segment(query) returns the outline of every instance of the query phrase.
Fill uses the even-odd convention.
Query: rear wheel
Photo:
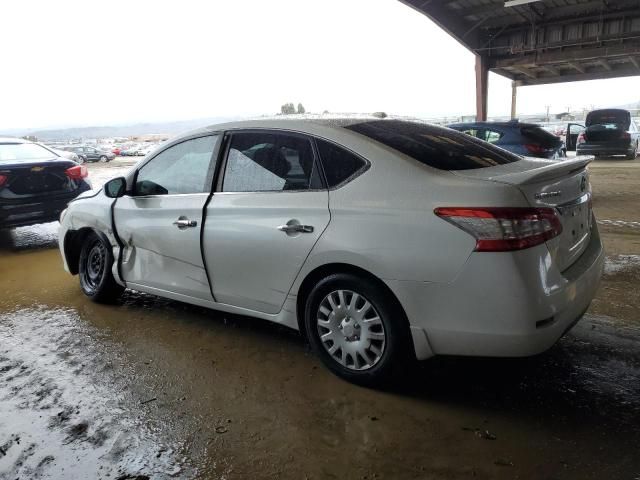
[[[313,289],[307,298],[305,312],[305,327],[308,338],[313,349],[327,367],[337,375],[349,381],[366,386],[380,386],[389,382],[397,372],[405,366],[410,359],[409,331],[403,314],[385,290],[368,280],[349,274],[333,274],[320,281]]]
[[[99,161],[102,163],[106,163],[108,160],[107,156],[106,156],[102,155],[104,156],[100,156]]]
[[[105,239],[93,231],[86,237],[82,247],[79,262],[79,270],[80,284],[83,291],[91,300],[101,303],[109,303],[114,301],[123,292],[124,288],[116,282],[111,271],[114,261],[111,247]]]
[[[637,143],[633,152],[627,155],[626,154],[626,159],[630,160],[634,160],[638,154],[639,146]]]

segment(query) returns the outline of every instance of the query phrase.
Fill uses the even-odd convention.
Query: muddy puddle
[[[94,305],[81,294],[77,279],[63,272],[55,239],[55,223],[0,234],[0,479],[126,478],[297,479],[426,479],[634,479],[640,477],[640,322],[634,302],[640,270],[634,251],[610,253],[602,288],[588,315],[548,353],[529,359],[436,358],[417,367],[388,392],[358,388],[332,376],[294,332],[249,318],[230,316],[130,291],[115,305]]]

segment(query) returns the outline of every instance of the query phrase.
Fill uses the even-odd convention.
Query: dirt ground
[[[630,479],[640,479],[640,193],[640,161],[597,161],[590,167],[594,191],[594,206],[608,255],[604,279],[598,295],[584,319],[550,351],[530,359],[436,358],[423,363],[392,391],[378,391],[356,387],[331,375],[294,332],[248,318],[236,317],[128,291],[117,306],[92,304],[80,291],[77,278],[63,272],[56,239],[57,223],[0,232],[0,479],[143,479],[147,478],[278,479]],[[88,165],[95,185],[126,170],[132,161],[118,159],[107,165]]]

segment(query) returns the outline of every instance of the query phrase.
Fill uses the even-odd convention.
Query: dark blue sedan
[[[77,163],[62,157],[41,145],[17,138],[0,138],[0,229],[5,229],[59,220],[60,212],[66,208],[67,204],[81,193],[91,189],[86,166]]]
[[[548,132],[536,124],[522,123],[516,120],[507,122],[476,122],[451,124],[447,127],[466,133],[516,154],[524,156],[553,159],[566,157],[566,148],[564,142],[558,137]]]

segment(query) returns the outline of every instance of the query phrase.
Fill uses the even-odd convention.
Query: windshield
[[[27,162],[37,160],[43,160],[55,158],[57,155],[49,150],[39,145],[31,143],[4,143],[0,145],[0,162]]]

